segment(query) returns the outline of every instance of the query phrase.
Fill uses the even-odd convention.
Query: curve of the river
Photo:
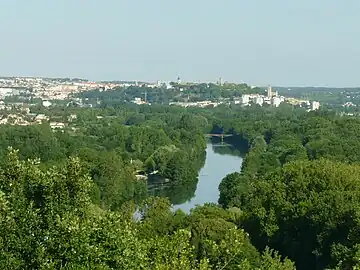
[[[205,203],[217,203],[219,196],[219,190],[218,188],[221,181],[227,174],[240,171],[243,159],[240,152],[233,146],[225,144],[217,144],[207,143],[205,164],[199,172],[199,178],[196,189],[195,196],[186,202],[178,205],[174,205],[174,210],[180,209],[186,212],[188,212],[197,205],[202,205]]]

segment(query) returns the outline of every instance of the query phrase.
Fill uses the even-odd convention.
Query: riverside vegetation
[[[0,128],[1,161],[0,180],[0,264],[3,269],[275,269],[355,269],[359,268],[360,173],[359,161],[360,145],[360,119],[343,117],[327,111],[309,112],[283,104],[278,108],[251,107],[247,108],[221,106],[213,109],[188,109],[166,106],[106,106],[100,109],[64,108],[36,109],[52,117],[67,119],[72,113],[78,116],[64,131],[52,132],[47,124],[24,127],[5,125]],[[241,172],[229,174],[221,181],[219,205],[211,204],[196,207],[186,214],[180,210],[174,212],[168,199],[147,197],[146,182],[136,179],[135,174],[141,171],[147,174],[155,172],[160,176],[168,179],[175,188],[196,187],[197,173],[203,162],[206,143],[204,133],[224,132],[233,135],[228,142],[247,152]],[[178,201],[185,201],[192,197],[194,190],[190,188]],[[135,209],[141,214],[134,220]]]

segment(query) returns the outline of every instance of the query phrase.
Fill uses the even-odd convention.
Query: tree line
[[[240,97],[244,94],[266,93],[264,89],[257,87],[252,87],[246,84],[242,84],[226,83],[222,85],[211,83],[171,83],[171,88],[169,88],[165,85],[154,87],[150,87],[146,85],[122,87],[117,87],[108,91],[104,91],[97,89],[77,94],[76,97],[83,99],[87,102],[99,106],[96,104],[100,102],[100,106],[112,106],[121,103],[127,103],[131,102],[136,98],[141,98],[145,101],[145,92],[147,101],[153,104],[167,104],[170,102],[194,102],[207,100],[216,101],[220,99],[232,99],[235,97]]]
[[[0,157],[3,162],[7,154],[7,146],[19,149],[19,159],[40,158],[42,168],[51,168],[51,166],[66,163],[67,159],[72,156],[79,157],[83,166],[94,181],[93,202],[106,208],[115,210],[128,200],[140,201],[146,197],[146,181],[136,179],[136,173],[148,174],[156,172],[157,176],[169,179],[171,186],[181,188],[187,185],[196,185],[198,170],[203,161],[206,144],[203,134],[202,127],[197,125],[197,121],[206,121],[190,114],[158,113],[146,112],[140,113],[129,109],[117,110],[117,115],[112,115],[106,112],[77,109],[73,109],[70,113],[62,111],[40,111],[55,119],[66,120],[68,116],[75,113],[77,117],[63,130],[52,130],[47,123],[37,125],[25,126],[3,125],[0,130]],[[187,201],[188,197],[178,197],[180,201]],[[191,190],[186,196],[192,196]]]
[[[246,115],[240,112],[236,118],[225,120],[222,124],[229,127],[228,131],[238,136],[238,140],[246,140],[249,150],[243,163],[241,173],[234,173],[227,176],[221,181],[219,202],[224,208],[235,207],[243,210],[243,219],[237,224],[249,233],[252,243],[260,250],[270,247],[275,249],[295,262],[298,269],[358,269],[359,239],[358,231],[359,183],[360,120],[356,118],[342,117],[330,111],[306,113],[283,108],[273,114],[265,111]]]
[[[110,106],[93,109],[69,108],[37,108],[38,112],[65,119],[72,114],[77,114],[76,120],[69,121],[66,130],[54,132],[46,124],[26,127],[2,126],[0,140],[0,220],[2,229],[0,235],[1,265],[6,269],[270,269],[354,269],[358,266],[359,174],[358,154],[360,149],[359,136],[360,120],[341,116],[329,111],[310,112],[284,104],[277,108],[219,106],[213,109],[187,109],[165,106]],[[202,164],[206,144],[204,133],[220,131],[234,136],[227,138],[230,143],[247,153],[243,162],[241,172],[229,174],[221,181],[219,205],[211,204],[195,207],[188,215],[180,210],[174,212],[168,198],[147,197],[146,182],[136,180],[134,173],[140,171],[151,173],[155,171],[172,181],[175,187],[192,188],[196,183],[197,173]],[[185,196],[178,201],[190,199]]]

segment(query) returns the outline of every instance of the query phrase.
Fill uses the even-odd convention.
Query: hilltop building
[[[241,104],[248,104],[250,101],[250,95],[244,94],[246,95],[242,95],[241,98]]]
[[[259,105],[262,106],[264,102],[264,100],[262,96],[256,96],[254,99],[254,103]]]
[[[268,98],[271,99],[272,95],[272,87],[270,86],[268,86],[267,93]]]
[[[283,101],[280,97],[274,96],[271,101],[272,105],[276,107],[278,107]]]
[[[311,110],[318,110],[320,107],[320,103],[317,101],[312,101],[311,106]]]
[[[271,98],[276,97],[278,96],[278,92],[277,91],[273,91],[272,87],[270,86],[268,86],[267,91],[267,95],[268,99],[273,99]]]

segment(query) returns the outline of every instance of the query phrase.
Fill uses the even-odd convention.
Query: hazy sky
[[[360,86],[360,0],[180,0],[0,0],[0,75],[75,77],[84,77],[95,80],[125,79],[134,80],[175,80],[178,75],[185,81],[216,81],[220,76],[225,80],[238,82],[243,81],[251,84],[355,86]]]

